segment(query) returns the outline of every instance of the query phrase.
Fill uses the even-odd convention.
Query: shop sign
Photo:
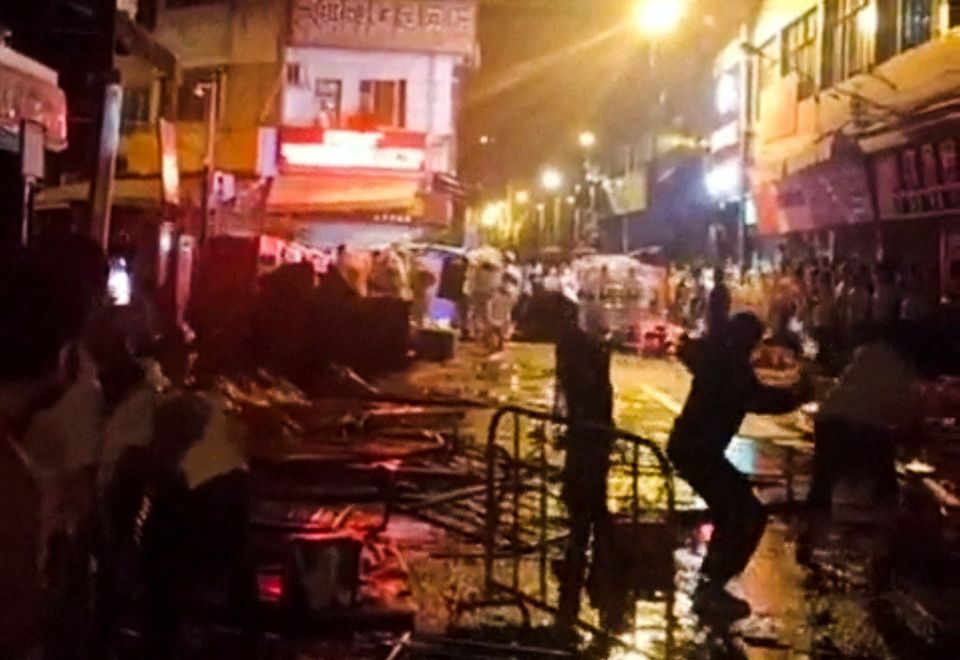
[[[326,129],[282,129],[280,147],[281,166],[285,169],[332,169],[389,170],[405,172],[419,172],[423,170],[426,162],[426,134],[405,131],[374,131],[370,132]]]
[[[843,158],[825,162],[795,173],[782,179],[777,179],[758,169],[751,172],[751,183],[757,206],[759,231],[763,234],[778,234],[873,222],[874,215],[864,163],[858,160]]]
[[[21,121],[36,122],[44,127],[47,147],[55,151],[65,150],[67,143],[66,101],[64,93],[56,85],[44,80],[34,77],[10,67],[0,64],[0,129],[15,135],[20,131]]]
[[[957,138],[949,138],[905,147],[897,151],[878,157],[875,164],[882,217],[900,217],[960,210],[960,173],[958,169]]]
[[[295,0],[292,13],[291,44],[295,46],[318,46],[381,50],[401,50],[458,53],[469,57],[473,55],[477,36],[477,5],[475,0]]]

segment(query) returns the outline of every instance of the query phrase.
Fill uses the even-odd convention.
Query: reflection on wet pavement
[[[816,575],[796,562],[797,525],[788,505],[805,490],[809,454],[790,416],[775,420],[747,419],[742,434],[767,440],[736,439],[730,450],[731,461],[753,477],[764,502],[784,505],[784,513],[772,519],[757,553],[737,587],[755,610],[749,619],[730,625],[703,625],[691,611],[691,598],[709,527],[696,512],[701,505],[683,481],[676,483],[681,523],[672,533],[655,535],[659,542],[674,547],[672,568],[656,569],[650,562],[650,547],[631,566],[614,564],[612,580],[596,565],[590,575],[581,613],[586,624],[604,629],[608,635],[586,635],[582,656],[632,660],[636,658],[700,658],[893,657],[871,618],[874,596],[867,578],[869,551],[858,555],[844,538],[821,552],[822,568]],[[497,630],[512,630],[527,617],[532,628],[550,626],[553,617],[534,608],[479,608],[484,596],[483,548],[437,530],[404,538],[415,527],[392,525],[388,531],[405,553],[410,570],[419,631],[446,634],[451,629],[484,629],[484,639],[491,639]],[[553,354],[550,346],[518,345],[492,358],[482,357],[468,344],[455,363],[421,366],[408,382],[425,390],[549,410],[553,394]],[[617,420],[621,428],[664,444],[690,383],[686,372],[675,362],[616,356],[613,376],[617,391]],[[556,543],[549,555],[496,560],[496,575],[537,598],[557,603],[556,559],[561,556],[562,543]],[[663,482],[650,458],[644,458],[639,488],[643,510],[663,508]],[[624,456],[623,466],[611,474],[610,503],[613,512],[627,513],[631,506],[630,456]],[[491,411],[471,413],[468,425],[477,443],[484,440]],[[548,507],[549,535],[563,534],[563,512],[554,503]],[[524,428],[521,452],[526,458],[537,456],[538,434]],[[537,493],[525,493],[520,508],[537,513]],[[550,464],[559,464],[559,453],[550,445],[544,450]],[[624,559],[615,552],[606,552],[607,558]],[[831,576],[830,565],[840,567]]]

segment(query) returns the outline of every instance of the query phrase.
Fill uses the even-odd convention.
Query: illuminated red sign
[[[325,129],[281,129],[280,156],[282,165],[287,169],[357,169],[417,172],[424,170],[426,158],[426,134],[404,131],[360,131]]]
[[[52,150],[61,151],[67,147],[66,101],[64,92],[52,83],[4,65],[0,62],[0,128],[14,133],[18,133],[21,119],[42,124],[45,130],[47,147]]]

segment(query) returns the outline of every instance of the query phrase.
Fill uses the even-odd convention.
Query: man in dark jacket
[[[688,348],[682,355],[694,378],[692,388],[683,410],[675,422],[667,451],[679,473],[707,503],[714,528],[713,538],[703,565],[695,606],[700,613],[725,612],[737,618],[749,615],[749,604],[728,594],[725,585],[746,567],[763,534],[767,517],[748,481],[725,457],[725,452],[732,438],[741,425],[747,412],[777,414],[789,412],[802,402],[806,383],[796,388],[778,388],[761,385],[750,363],[751,354],[762,337],[763,326],[754,315],[747,313],[734,316],[729,322],[723,335]]]
[[[570,518],[570,533],[562,577],[558,623],[568,629],[576,620],[587,567],[586,557],[591,535],[598,536],[607,520],[607,477],[609,470],[613,436],[596,427],[613,427],[613,390],[610,380],[610,350],[604,339],[604,330],[595,310],[588,310],[580,327],[577,306],[565,300],[563,315],[564,322],[556,351],[557,380],[565,414],[571,422],[565,441],[566,456],[563,471],[563,498]]]

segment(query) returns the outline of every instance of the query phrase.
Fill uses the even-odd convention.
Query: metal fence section
[[[657,534],[659,540],[675,536],[676,500],[672,467],[661,448],[652,441],[622,430],[593,424],[574,424],[571,420],[542,411],[510,406],[497,410],[489,425],[486,446],[484,557],[485,600],[481,606],[518,607],[529,622],[531,608],[552,614],[557,613],[555,580],[551,580],[552,567],[562,556],[570,532],[561,498],[561,469],[563,453],[552,441],[574,429],[612,435],[615,440],[608,485],[611,519],[628,534],[628,545],[643,546],[654,527],[666,534]],[[655,592],[666,601],[668,619],[673,617],[673,539],[661,547],[669,564],[660,574],[665,583]],[[600,627],[581,620],[579,624],[582,628],[607,636]]]

